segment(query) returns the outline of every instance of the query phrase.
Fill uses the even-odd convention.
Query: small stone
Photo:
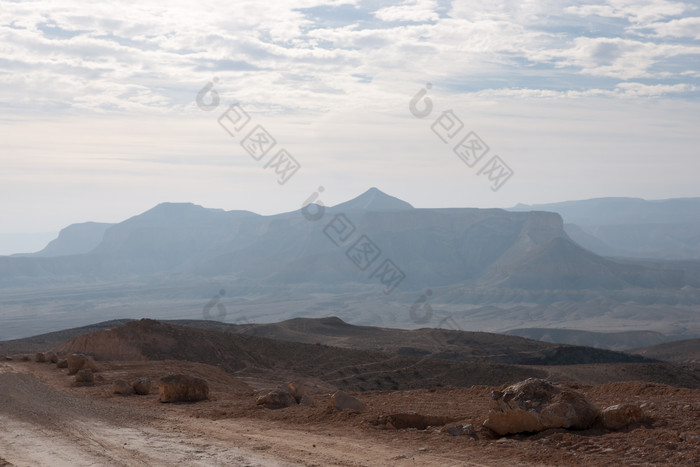
[[[360,413],[366,409],[366,404],[358,399],[348,394],[341,390],[337,390],[331,397],[330,406],[333,410],[338,411],[348,410]]]
[[[126,395],[130,395],[134,393],[132,386],[125,380],[120,379],[113,382],[113,394]]]
[[[77,371],[75,375],[75,382],[83,384],[90,384],[94,383],[95,378],[92,369],[84,368]]]
[[[80,369],[86,368],[93,371],[97,371],[97,368],[93,359],[85,355],[79,354],[72,354],[67,357],[68,367],[68,375],[76,374]]]
[[[297,403],[293,395],[288,391],[279,389],[271,391],[259,397],[256,401],[256,405],[262,405],[269,409],[280,409],[296,405]]]
[[[306,394],[304,394],[301,398],[299,402],[299,404],[303,406],[312,407],[315,405],[312,399]]]
[[[302,398],[306,393],[306,387],[301,383],[295,382],[291,382],[287,384],[287,389],[292,396],[293,396],[297,403],[300,403]]]
[[[139,378],[132,384],[133,391],[138,395],[149,395],[151,390],[151,380],[147,378]]]
[[[447,427],[444,431],[452,436],[471,436],[475,435],[475,431],[472,424],[467,424],[465,425],[459,425]]]
[[[611,406],[601,411],[599,415],[599,419],[604,428],[611,430],[620,430],[631,424],[638,423],[644,419],[644,415],[642,410],[640,407],[633,404],[619,404],[617,405]]]
[[[192,377],[188,375],[179,374],[177,375],[169,375],[160,379],[158,385],[160,397],[160,401],[164,403],[175,402],[195,402],[208,399],[209,391],[208,383],[204,380],[200,378]]]

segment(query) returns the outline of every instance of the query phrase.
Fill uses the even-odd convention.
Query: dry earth
[[[378,423],[381,416],[407,412],[448,417],[479,427],[487,416],[490,387],[420,389],[407,391],[373,391],[355,394],[369,405],[363,414],[329,413],[326,407],[330,387],[315,379],[305,381],[317,406],[269,410],[255,405],[256,396],[265,389],[274,387],[274,377],[263,372],[239,377],[205,364],[176,361],[102,362],[95,386],[74,387],[72,377],[50,364],[15,361],[0,363],[0,465],[30,466],[91,465],[245,465],[366,466],[535,465],[695,465],[700,456],[700,389],[681,389],[654,383],[618,382],[595,386],[573,385],[601,407],[624,402],[645,403],[649,421],[617,433],[596,429],[581,431],[552,430],[534,435],[518,435],[497,439],[484,430],[477,430],[477,439],[467,436],[451,436],[438,428],[395,430]],[[119,396],[111,394],[114,379],[148,376],[154,379],[171,372],[184,372],[207,379],[211,387],[210,400],[194,404],[160,404],[156,394],[145,396]]]

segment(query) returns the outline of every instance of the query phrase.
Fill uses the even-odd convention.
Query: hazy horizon
[[[33,253],[41,250],[51,241],[57,237],[61,230],[71,225],[88,222],[104,222],[106,221],[96,221],[92,219],[68,223],[54,231],[44,232],[11,232],[0,233],[0,256],[24,253]],[[106,222],[111,223],[116,224],[143,213],[156,206],[151,206],[142,211],[131,214],[126,217]],[[328,206],[333,206],[351,200],[365,192],[361,192],[352,198],[341,200],[337,202],[329,202],[324,199],[324,204]],[[477,206],[419,206],[423,208],[472,208]],[[256,214],[265,215],[272,215],[281,214],[288,211],[281,211],[277,212],[263,213],[256,212]],[[501,208],[508,209],[516,206],[489,206],[492,208]],[[561,200],[552,202],[555,203],[575,201],[586,201],[584,200]],[[203,208],[212,209],[224,209],[211,206],[202,206]],[[645,201],[664,201],[664,199],[654,200],[645,199]],[[642,199],[644,198],[623,197],[629,199]],[[419,207],[407,200],[403,199],[416,207]],[[549,203],[536,203],[536,205],[543,204],[551,204]],[[170,203],[170,201],[164,201],[161,203]],[[324,196],[320,194],[319,199]],[[592,199],[601,199],[599,198],[589,198]],[[243,208],[242,210],[251,210]],[[384,192],[389,195],[393,194]]]

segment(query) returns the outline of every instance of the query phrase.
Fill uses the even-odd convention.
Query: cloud
[[[438,19],[439,15],[436,11],[438,5],[436,1],[430,0],[410,0],[405,2],[401,5],[385,7],[378,10],[373,14],[379,19],[388,22],[423,22],[434,21]]]
[[[626,19],[632,23],[641,24],[645,24],[654,21],[683,14],[692,8],[690,2],[677,2],[665,0],[610,0],[594,4],[589,4],[578,6],[571,6],[565,9],[567,12],[582,16],[595,16]]]
[[[685,17],[687,18],[676,19],[666,22],[651,23],[647,27],[653,30],[656,37],[675,37],[682,38],[686,37],[700,40],[700,17]]]
[[[215,75],[220,78],[220,91],[228,98],[244,99],[252,107],[269,111],[325,112],[368,105],[390,105],[396,91],[383,84],[391,80],[404,86],[428,80],[449,83],[456,90],[492,89],[499,82],[505,90],[517,86],[540,90],[548,82],[557,93],[566,82],[573,91],[584,91],[592,76],[609,79],[607,90],[626,80],[655,79],[660,86],[669,78],[696,86],[697,68],[690,59],[682,66],[676,58],[698,56],[697,17],[676,17],[693,11],[691,3],[658,0],[613,0],[591,4],[571,4],[562,0],[524,1],[454,1],[448,6],[432,0],[411,0],[398,4],[365,4],[360,2],[310,0],[298,2],[240,0],[224,4],[208,0],[198,4],[144,2],[137,4],[122,2],[86,6],[80,2],[69,0],[61,2],[0,2],[0,62],[4,64],[0,79],[0,101],[20,112],[43,106],[54,111],[159,111],[191,108],[194,94]],[[662,38],[684,37],[692,42],[667,43]],[[600,18],[618,18],[627,22],[613,24]]]

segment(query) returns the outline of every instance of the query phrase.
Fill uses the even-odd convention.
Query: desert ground
[[[498,437],[481,426],[488,413],[491,387],[483,386],[361,392],[353,394],[368,405],[364,413],[334,412],[327,408],[332,388],[322,381],[309,378],[304,381],[313,405],[271,410],[255,404],[257,397],[277,384],[264,372],[236,376],[211,365],[180,361],[101,362],[94,385],[76,386],[73,378],[55,365],[16,359],[0,362],[0,465],[28,466],[137,465],[226,465],[259,466],[295,465],[314,466],[358,466],[559,465],[696,465],[700,455],[700,390],[677,388],[657,383],[617,382],[598,385],[570,384],[600,408],[627,401],[643,406],[647,420],[616,432],[596,428],[580,431],[557,429],[538,433]],[[160,404],[157,391],[145,396],[120,396],[112,393],[113,380],[148,377],[154,380],[173,371],[205,378],[212,389],[208,400],[196,403]],[[442,427],[396,429],[383,423],[388,414],[409,413],[444,417],[452,421]],[[471,423],[476,429],[475,435],[451,436],[444,428]]]

